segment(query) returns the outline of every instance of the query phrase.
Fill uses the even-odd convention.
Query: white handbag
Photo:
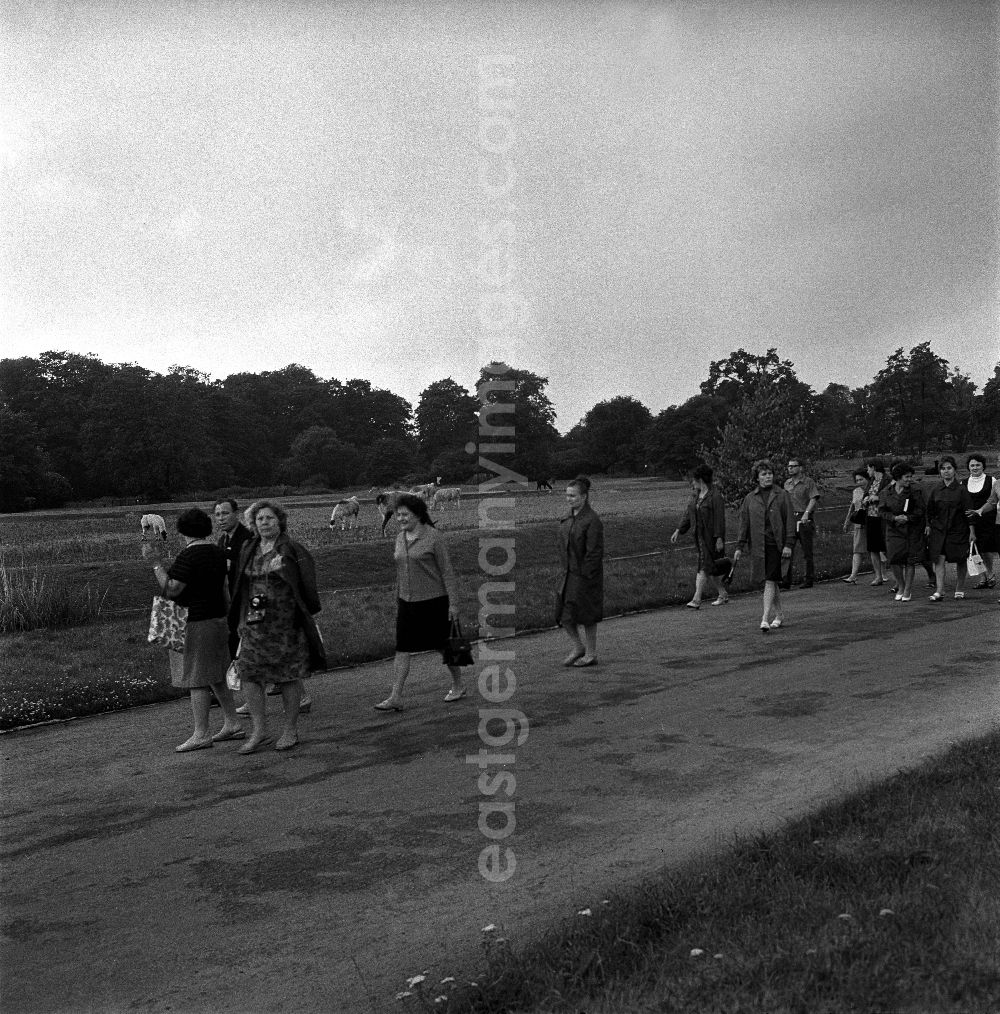
[[[986,573],[986,566],[975,542],[970,544],[969,555],[967,561],[967,572],[969,576],[978,576]]]

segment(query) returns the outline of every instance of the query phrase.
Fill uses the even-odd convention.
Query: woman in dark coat
[[[977,548],[983,559],[988,571],[974,588],[993,588],[996,582],[993,573],[996,567],[997,556],[1000,551],[1000,528],[997,524],[998,518],[992,492],[996,488],[998,480],[986,473],[987,462],[985,454],[974,452],[967,457],[968,478],[963,482],[970,499],[970,519],[974,525]]]
[[[924,524],[926,513],[925,499],[921,489],[912,485],[914,477],[914,466],[904,462],[898,462],[891,469],[892,483],[884,489],[880,496],[879,511],[886,524],[886,555],[896,581],[895,601],[911,601],[915,565],[922,563],[925,557]]]
[[[697,570],[694,596],[687,604],[688,608],[699,609],[705,591],[711,586],[714,563],[724,555],[726,531],[725,506],[721,493],[712,487],[713,471],[708,465],[703,464],[696,467],[692,474],[693,495],[686,508],[684,517],[671,537],[671,543],[676,544],[680,535],[692,529],[697,551]],[[712,603],[713,607],[728,603],[728,592],[720,581],[716,598]]]
[[[559,593],[557,614],[558,622],[566,632],[572,644],[572,651],[563,662],[565,666],[583,667],[597,664],[596,649],[597,624],[603,617],[603,524],[589,504],[590,479],[581,475],[568,484],[565,496],[571,512],[560,521],[559,535],[563,577]]]
[[[966,516],[970,504],[968,492],[957,478],[957,463],[953,456],[945,456],[939,462],[940,483],[932,489],[927,499],[925,535],[928,541],[929,556],[935,566],[936,588],[929,601],[937,602],[943,600],[946,564],[955,563],[957,573],[955,598],[963,599],[966,576],[966,566],[970,545],[975,536],[975,529]]]
[[[785,490],[774,485],[774,467],[770,461],[763,459],[754,463],[751,473],[758,486],[744,500],[740,508],[738,544],[734,556],[734,563],[738,561],[745,549],[750,548],[752,555],[751,581],[763,584],[763,612],[760,627],[764,634],[783,625],[779,585],[781,579],[782,560],[790,560],[795,539],[795,516],[790,497]]]

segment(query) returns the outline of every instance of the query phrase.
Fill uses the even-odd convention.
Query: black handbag
[[[850,523],[858,525],[867,523],[867,510],[863,508],[856,510],[852,511],[849,517]]]
[[[456,618],[451,623],[450,634],[443,653],[443,660],[445,665],[450,666],[464,667],[474,665],[474,660],[470,641],[462,633],[460,621]]]
[[[711,575],[715,577],[720,577],[724,586],[728,586],[731,581],[735,565],[732,559],[727,556],[721,556],[712,561]]]

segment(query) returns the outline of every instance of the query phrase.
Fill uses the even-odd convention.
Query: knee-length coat
[[[684,516],[677,530],[681,535],[692,529],[698,553],[697,570],[711,571],[712,562],[722,554],[716,551],[716,540],[721,539],[725,544],[726,532],[725,504],[721,492],[712,487],[705,496],[700,499],[696,493],[686,507]]]
[[[603,558],[604,550],[603,527],[601,519],[586,502],[577,512],[560,519],[559,542],[562,565],[562,578],[557,615],[561,615],[565,605],[572,609],[577,624],[586,625],[597,623],[603,618]]]
[[[969,554],[969,537],[970,523],[964,513],[972,507],[967,489],[956,479],[949,485],[942,482],[932,489],[927,499],[926,510],[926,523],[930,530],[928,537],[928,548],[931,561],[936,561],[942,554],[947,562],[963,562]]]
[[[925,556],[924,522],[926,514],[926,505],[923,491],[914,485],[900,493],[893,482],[880,493],[879,511],[885,521],[886,539],[886,556],[890,565],[915,565],[921,563]],[[894,517],[906,515],[906,522],[897,523]]]
[[[738,523],[738,548],[742,553],[749,545],[752,565],[751,580],[755,584],[765,580],[765,516],[767,516],[779,550],[793,545],[795,540],[795,519],[793,507],[788,493],[779,487],[773,486],[763,495],[756,489],[746,496],[740,508]]]

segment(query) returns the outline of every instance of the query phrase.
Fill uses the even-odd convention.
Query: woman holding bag
[[[697,565],[695,589],[692,600],[687,603],[688,608],[699,609],[704,594],[711,586],[715,562],[723,556],[725,548],[726,529],[725,506],[721,493],[713,487],[713,470],[707,465],[701,464],[692,471],[692,497],[686,508],[684,517],[671,536],[671,543],[676,544],[680,536],[692,529],[697,553]],[[716,599],[712,603],[713,607],[724,605],[730,600],[725,586],[720,580]]]
[[[867,548],[866,538],[867,518],[867,509],[865,501],[869,480],[867,472],[860,468],[855,470],[853,476],[855,485],[843,524],[843,532],[852,532],[852,568],[849,576],[842,578],[843,583],[856,584]]]
[[[193,507],[180,514],[175,525],[186,546],[168,568],[163,564],[160,545],[143,542],[142,558],[154,560],[153,571],[163,595],[188,609],[184,652],[169,651],[172,685],[189,689],[195,728],[190,737],[175,749],[181,753],[212,747],[215,742],[245,738],[225,674],[229,664],[229,633],[227,621],[226,557],[222,550],[211,541],[212,521],[204,511]],[[209,712],[213,692],[219,701],[224,715],[224,726],[213,736],[209,729]]]
[[[394,548],[397,578],[396,648],[393,667],[394,680],[390,696],[373,706],[380,711],[401,711],[403,707],[403,689],[409,674],[412,654],[421,651],[440,651],[443,659],[447,650],[452,624],[458,617],[456,580],[443,538],[433,525],[425,500],[413,494],[398,495],[395,516],[400,529]],[[465,697],[461,667],[447,664],[453,684],[444,699],[448,704]]]
[[[986,455],[975,451],[967,457],[967,467],[969,475],[964,484],[969,496],[969,506],[967,517],[974,526],[976,546],[986,566],[986,572],[974,587],[978,589],[991,588],[996,584],[994,573],[1000,548],[1000,517],[997,513],[997,479],[986,473]]]

